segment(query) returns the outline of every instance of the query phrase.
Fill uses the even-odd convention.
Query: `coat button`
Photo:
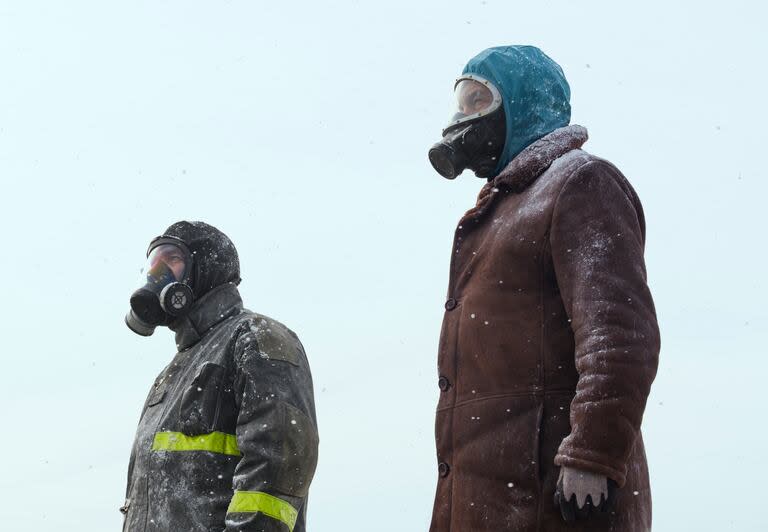
[[[457,304],[457,303],[456,299],[452,298],[450,298],[446,301],[445,305],[445,309],[449,311],[450,311],[456,308]]]
[[[446,477],[449,473],[450,468],[448,464],[444,462],[440,462],[438,466],[438,470],[440,477]]]
[[[450,388],[450,384],[449,380],[445,377],[444,376],[440,376],[438,380],[438,386],[441,391],[445,392]]]

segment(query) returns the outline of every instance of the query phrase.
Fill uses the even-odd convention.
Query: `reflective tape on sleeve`
[[[234,456],[240,456],[235,435],[220,432],[191,436],[178,432],[160,432],[155,434],[152,449],[154,451],[205,451]]]
[[[251,513],[260,512],[287,525],[289,530],[292,531],[297,520],[298,512],[291,504],[281,499],[265,493],[256,491],[242,491],[236,490],[226,513]]]

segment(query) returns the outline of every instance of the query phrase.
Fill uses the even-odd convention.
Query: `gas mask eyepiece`
[[[138,289],[131,295],[130,302],[131,308],[125,319],[127,326],[134,332],[143,336],[150,336],[157,326],[167,325],[176,318],[188,312],[194,300],[194,295],[190,285],[192,266],[192,257],[184,243],[178,239],[170,237],[160,237],[152,241],[149,247],[146,266],[141,271]]]
[[[454,179],[468,168],[474,171],[478,177],[490,177],[497,165],[499,157],[503,149],[506,133],[506,127],[501,95],[494,85],[480,76],[467,74],[458,79],[455,86],[456,106],[449,124],[443,131],[443,139],[430,149],[428,155],[433,168],[446,179]]]

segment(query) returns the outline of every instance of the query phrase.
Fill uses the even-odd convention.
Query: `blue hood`
[[[506,141],[495,174],[503,170],[512,159],[533,142],[556,129],[568,125],[570,120],[570,89],[561,67],[536,47],[513,45],[486,49],[469,61],[463,70],[463,74],[476,74],[492,82],[501,93],[506,120]]]

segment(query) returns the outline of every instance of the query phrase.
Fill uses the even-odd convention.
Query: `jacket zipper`
[[[220,385],[217,395],[217,399],[216,406],[212,423],[211,427],[211,431],[216,431],[218,421],[220,414],[222,399],[222,390]],[[223,387],[223,382],[222,385]]]

